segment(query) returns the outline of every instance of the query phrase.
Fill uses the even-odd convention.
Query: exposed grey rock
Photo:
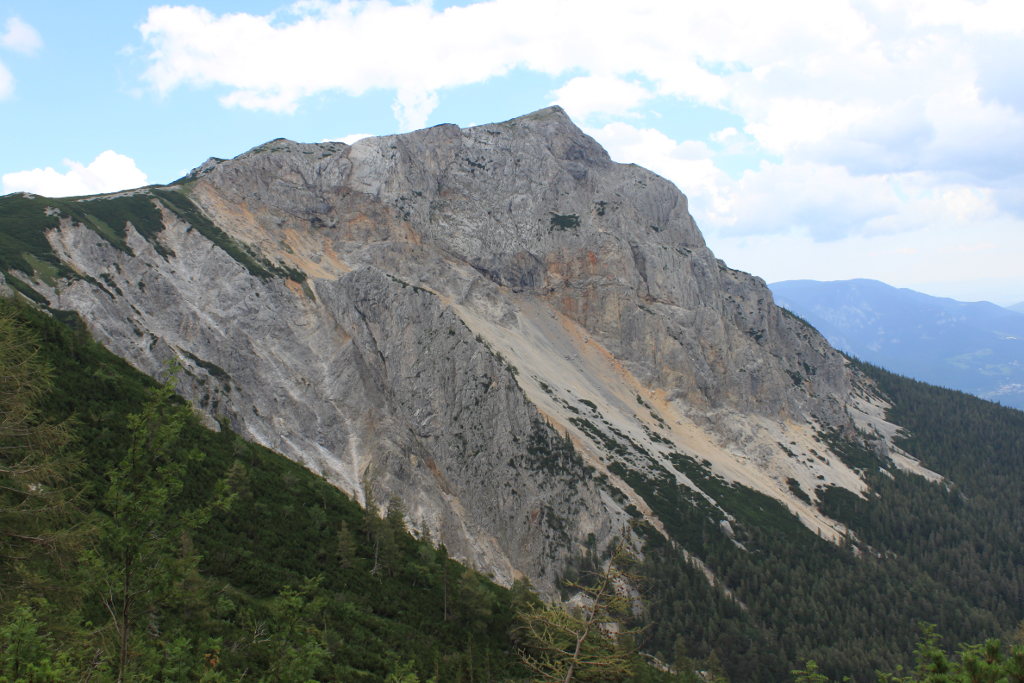
[[[78,310],[101,342],[146,372],[158,374],[167,358],[179,356],[189,372],[179,388],[210,416],[227,415],[233,430],[300,461],[360,500],[370,485],[378,502],[401,495],[412,523],[505,584],[522,571],[544,589],[591,532],[603,546],[626,519],[621,506],[589,474],[615,459],[571,418],[582,413],[568,401],[597,400],[591,418],[629,427],[668,470],[654,433],[669,434],[684,418],[713,435],[724,454],[752,464],[756,485],[778,497],[790,495],[770,466],[776,437],[762,434],[767,423],[850,427],[844,408],[850,387],[841,357],[815,332],[779,310],[762,280],[724,266],[706,246],[677,187],[643,168],[615,163],[557,107],[506,122],[463,130],[453,125],[345,144],[272,141],[229,161],[212,159],[191,173],[180,187],[220,229],[259,256],[306,273],[308,284],[256,276],[154,198],[166,226],[158,241],[172,253],[165,258],[128,224],[129,255],[67,218],[48,236],[57,254],[79,272],[116,285],[116,290],[79,280],[61,293],[61,307]],[[621,378],[619,389],[579,389],[591,368]],[[670,425],[638,408],[641,390],[673,411]],[[650,517],[643,501],[613,476],[610,480]],[[499,346],[520,365],[520,376],[496,354]],[[569,431],[579,454],[565,444]]]
[[[372,265],[461,300],[471,297],[483,278],[511,292],[540,297],[583,326],[648,385],[666,388],[672,397],[703,408],[728,406],[773,417],[799,417],[808,412],[839,419],[834,406],[849,390],[840,358],[820,337],[781,313],[762,279],[729,269],[708,250],[687,208],[687,198],[672,184],[642,167],[612,163],[604,149],[572,123],[560,108],[554,107],[512,121],[464,130],[448,124],[404,135],[363,139],[354,146],[305,145],[278,140],[209,170],[196,187],[194,195],[212,215],[227,223],[222,207],[244,206],[270,234],[282,237],[288,230],[311,231],[346,261]],[[794,375],[800,375],[802,390],[794,390]]]

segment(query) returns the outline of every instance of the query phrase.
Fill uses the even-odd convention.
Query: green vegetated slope
[[[117,248],[130,254],[131,250],[126,243],[126,225],[130,221],[137,231],[153,243],[161,253],[168,253],[154,238],[163,228],[160,214],[147,194],[138,194],[90,198],[84,202],[71,199],[57,199],[17,193],[0,197],[0,266],[5,271],[15,268],[29,275],[37,273],[41,276],[51,278],[56,275],[74,276],[74,272],[62,265],[53,253],[45,235],[46,230],[58,227],[61,218],[68,218],[91,229]]]
[[[45,303],[28,285],[9,273],[13,269],[46,282],[52,286],[58,277],[91,279],[77,273],[59,260],[46,238],[46,231],[59,226],[61,218],[67,218],[92,230],[116,248],[133,256],[131,248],[126,244],[128,222],[165,258],[174,254],[156,238],[165,228],[155,199],[236,260],[254,276],[262,278],[287,277],[299,282],[305,282],[305,274],[298,270],[273,262],[233,239],[211,222],[187,196],[187,186],[174,188],[149,188],[125,195],[89,197],[80,199],[57,199],[19,193],[0,197],[0,267],[13,287],[39,303]]]
[[[271,451],[243,440],[226,428],[217,434],[190,418],[181,435],[181,449],[199,448],[206,458],[188,465],[183,491],[174,504],[183,511],[200,505],[214,494],[216,481],[226,477],[236,498],[228,511],[217,511],[206,525],[178,541],[177,559],[199,556],[198,569],[176,578],[164,592],[153,595],[137,643],[139,676],[148,671],[161,680],[185,680],[191,676],[167,677],[174,666],[193,666],[202,672],[211,659],[232,681],[244,672],[257,681],[279,660],[283,628],[289,628],[287,651],[294,652],[303,639],[326,652],[308,674],[319,680],[382,681],[388,674],[404,671],[440,681],[496,680],[524,675],[509,645],[511,592],[451,560],[431,543],[415,539],[399,524],[383,535],[374,527],[368,542],[367,515],[358,504],[317,475]],[[0,314],[11,313],[38,341],[38,356],[53,368],[53,388],[42,400],[42,415],[53,421],[73,417],[74,444],[83,465],[72,484],[86,484],[80,531],[99,525],[109,473],[123,456],[130,438],[125,415],[139,410],[156,383],[92,341],[76,315],[60,315],[64,322],[10,300],[0,300]],[[84,672],[94,651],[116,651],[110,617],[101,600],[103,578],[90,573],[89,553],[106,553],[103,536],[85,537],[85,548],[63,572],[46,578],[56,570],[45,552],[24,569],[34,579],[14,578],[7,560],[0,611],[0,640],[10,643],[7,621],[19,599],[41,594],[50,600],[50,609],[32,608],[57,638],[49,644],[57,651],[84,656]],[[113,670],[109,656],[98,671]],[[386,525],[388,520],[373,517],[371,524]]]
[[[782,506],[714,479],[692,459],[681,459],[678,465],[737,518],[733,540],[723,534],[716,513],[668,480],[625,474],[661,517],[677,544],[704,559],[733,600],[708,585],[701,572],[653,535],[646,559],[652,627],[649,650],[668,654],[679,636],[691,654],[703,658],[715,651],[733,680],[780,681],[807,659],[815,659],[829,677],[851,676],[855,681],[876,680],[875,672],[910,665],[919,620],[937,624],[945,647],[1011,635],[1024,615],[1024,414],[968,395],[923,384],[870,365],[854,362],[894,403],[888,418],[909,431],[899,444],[949,480],[938,485],[902,472],[865,449],[833,434],[819,434],[848,464],[862,470],[871,490],[866,500],[837,487],[820,491],[822,512],[847,524],[854,535],[842,548],[822,540],[800,525]]]

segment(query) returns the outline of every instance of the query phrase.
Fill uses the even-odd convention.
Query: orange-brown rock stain
[[[437,482],[442,491],[447,495],[451,495],[451,491],[447,482],[437,467],[433,457],[427,457],[425,463]]]

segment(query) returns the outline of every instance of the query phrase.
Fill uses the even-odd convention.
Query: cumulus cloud
[[[677,142],[655,129],[639,129],[620,121],[587,132],[601,142],[616,161],[641,164],[672,181],[690,198],[690,208],[701,227],[726,238],[799,233],[819,243],[856,237],[875,237],[923,230],[929,227],[954,229],[966,224],[997,219],[1001,214],[993,190],[943,180],[940,176],[919,172],[855,175],[843,166],[807,161],[762,162],[758,169],[746,171],[736,180],[715,166],[713,154],[704,143],[692,141]],[[710,137],[727,141],[740,135],[738,131],[726,129]]]
[[[295,111],[303,98],[331,89],[357,96],[374,87],[396,91],[395,112],[403,128],[422,125],[436,105],[439,90],[484,81],[518,67],[555,75],[582,68],[638,103],[645,94],[619,77],[632,71],[656,83],[659,93],[719,102],[728,92],[718,77],[697,65],[701,46],[681,35],[693,17],[656,0],[641,0],[627,6],[605,0],[565,0],[553,4],[543,0],[493,0],[437,12],[427,3],[392,5],[386,2],[295,3],[288,14],[258,16],[240,13],[217,16],[200,7],[153,7],[140,28],[151,64],[142,77],[163,95],[185,84],[226,86],[229,91],[220,101],[226,105],[288,113]],[[595,81],[579,81],[563,94],[594,112],[596,106],[620,110],[622,103],[608,98],[593,103]]]
[[[113,192],[140,187],[147,184],[147,175],[139,170],[131,158],[109,150],[98,155],[94,161],[87,166],[70,160],[63,160],[70,170],[63,174],[50,167],[4,174],[1,179],[4,194],[20,191],[53,197],[77,196]]]
[[[13,93],[14,85],[14,81],[13,77],[7,68],[0,61],[0,100],[4,99]]]
[[[5,23],[6,28],[0,35],[0,47],[26,55],[34,55],[42,46],[42,41],[37,31],[30,25],[16,17],[11,17]],[[14,92],[14,77],[2,62],[0,62],[0,101],[8,97]]]
[[[571,117],[581,120],[595,113],[623,116],[634,115],[634,110],[654,95],[636,81],[629,82],[613,76],[588,76],[574,78],[561,88],[552,93],[556,98],[550,103],[562,106]]]
[[[692,212],[695,206],[699,206],[702,219],[720,221],[733,210],[729,177],[714,165],[712,152],[705,143],[698,141],[677,142],[658,130],[651,128],[638,128],[622,122],[613,122],[601,128],[584,130],[606,148],[614,160],[624,163],[635,163],[659,174],[676,184],[689,198]]]
[[[38,32],[30,25],[15,16],[7,20],[6,29],[0,36],[0,46],[13,51],[28,55],[33,55],[43,46],[42,40]]]
[[[351,145],[360,140],[369,137],[373,137],[373,134],[363,133],[357,133],[338,138],[326,138],[321,141],[322,143],[335,142],[340,142],[349,145]]]
[[[185,85],[220,87],[223,105],[293,113],[305,98],[331,90],[358,96],[376,87],[395,91],[394,113],[403,131],[425,125],[443,89],[481,82],[519,68],[555,76],[574,75],[551,96],[580,120],[596,115],[629,117],[653,97],[670,97],[717,107],[743,117],[734,142],[784,156],[790,161],[846,167],[853,176],[924,171],[947,174],[949,182],[979,177],[986,186],[1016,174],[1024,149],[1024,123],[1020,83],[1024,78],[1024,14],[1018,0],[783,0],[782,4],[751,0],[731,0],[713,3],[667,3],[660,0],[493,0],[437,11],[430,4],[317,0],[264,16],[241,13],[217,15],[197,6],[153,6],[140,28],[149,65],[142,77],[163,95]]]

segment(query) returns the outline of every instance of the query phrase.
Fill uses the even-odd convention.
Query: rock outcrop
[[[180,387],[209,417],[226,416],[232,428],[307,465],[362,501],[368,488],[381,503],[400,495],[413,525],[505,583],[523,572],[544,588],[592,533],[600,546],[620,530],[632,506],[658,524],[649,504],[631,488],[621,472],[665,473],[684,485],[694,485],[674,464],[681,455],[704,461],[718,474],[782,500],[811,527],[838,536],[843,528],[791,494],[786,481],[795,478],[809,491],[826,482],[862,491],[861,479],[834,457],[827,465],[810,465],[787,453],[817,452],[816,429],[851,429],[845,409],[851,390],[843,359],[815,331],[776,307],[764,282],[714,259],[689,213],[685,196],[669,182],[640,167],[615,163],[556,106],[512,121],[466,129],[444,125],[403,135],[364,139],[351,146],[273,141],[229,161],[211,159],[170,189],[141,190],[160,212],[158,229],[125,224],[125,246],[115,246],[97,228],[64,213],[47,237],[60,260],[83,276],[62,288],[59,307],[79,311],[99,341],[153,375],[168,357],[179,357],[189,372]],[[53,289],[37,277],[32,284],[57,307]]]

